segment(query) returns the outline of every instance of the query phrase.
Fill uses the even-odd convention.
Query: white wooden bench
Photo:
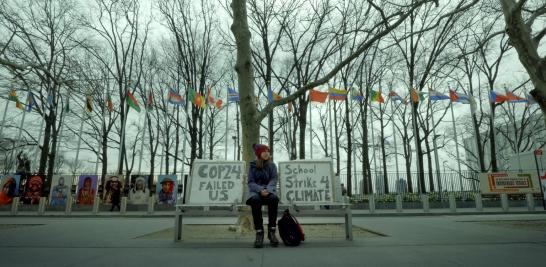
[[[296,177],[284,172],[279,172],[279,177],[280,185],[279,196],[280,200],[278,213],[280,218],[284,210],[288,209],[296,218],[310,216],[344,216],[345,234],[346,240],[353,240],[352,227],[352,215],[349,201],[343,201],[341,197],[334,198],[334,194],[341,194],[341,190],[334,192],[332,179],[333,175],[331,161],[327,160],[321,161],[300,161],[282,162],[278,164],[281,168],[291,164],[295,164],[299,165],[306,164],[311,166],[320,165],[322,169],[326,168],[328,173],[325,178],[321,176],[322,182],[322,186],[315,187],[314,194],[318,192],[322,193],[322,198],[318,197],[317,201],[306,200],[295,198],[290,198],[292,194],[296,194],[292,187],[289,180],[282,180],[286,178],[289,179]],[[247,206],[241,201],[243,195],[242,190],[243,186],[247,186],[242,184],[243,176],[241,171],[241,183],[236,183],[240,188],[231,188],[230,195],[221,202],[204,198],[199,189],[203,189],[197,181],[210,179],[207,177],[203,177],[203,172],[199,173],[199,168],[205,165],[210,166],[215,165],[242,165],[244,168],[244,162],[224,162],[196,160],[186,187],[186,199],[189,204],[177,204],[175,210],[174,241],[177,242],[182,239],[182,226],[184,216],[231,216],[236,217],[249,214],[249,209],[242,209]],[[306,191],[308,198],[310,193]],[[301,196],[305,199],[305,194]]]

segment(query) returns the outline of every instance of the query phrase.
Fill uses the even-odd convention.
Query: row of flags
[[[419,92],[413,88],[410,91],[409,97],[412,102],[417,103],[426,99],[427,93],[429,101],[451,100],[453,102],[457,102],[465,104],[470,104],[474,101],[473,97],[465,94],[458,93],[453,90],[449,89],[449,95],[446,95],[434,90],[430,90],[427,92]],[[334,88],[330,88],[327,92],[323,92],[313,89],[309,90],[309,95],[310,101],[322,103],[325,103],[327,99],[335,101],[343,101],[347,99],[350,91]],[[501,94],[494,91],[490,91],[490,101],[493,103],[501,103],[505,102],[512,103],[522,103],[535,104],[533,97],[527,94],[526,98],[520,97],[507,90],[505,95]],[[386,103],[380,90],[379,91],[371,90],[370,95],[370,102]],[[390,89],[388,96],[391,101],[399,101],[405,104],[409,102],[406,98],[403,98],[394,91]],[[363,95],[357,90],[354,89],[350,92],[352,100],[362,102],[364,99]]]
[[[462,94],[450,89],[449,96],[434,90],[430,90],[427,92],[420,92],[411,88],[409,96],[410,100],[415,103],[426,100],[424,96],[428,94],[429,101],[435,101],[448,100],[465,104],[473,104],[474,100],[472,96]],[[324,103],[329,99],[335,101],[345,101],[348,97],[350,91],[334,88],[330,88],[327,93],[312,89],[309,92],[310,101],[315,102]],[[200,93],[190,88],[188,92],[188,100],[196,106],[201,108],[205,108],[211,106],[221,109],[223,105],[223,99],[217,99],[211,95],[211,91],[210,87],[206,97]],[[504,95],[494,91],[490,91],[489,98],[491,103],[520,103],[535,104],[533,97],[527,94],[524,99],[507,90]],[[37,103],[32,92],[28,93],[26,104],[21,103],[16,92],[13,88],[9,93],[8,100],[16,102],[16,108],[30,112]],[[178,106],[184,106],[186,101],[183,96],[179,94],[173,89],[169,89],[167,97],[168,103]],[[127,106],[140,113],[141,110],[139,102],[132,92],[128,89],[127,94]],[[385,99],[380,91],[371,90],[370,99],[372,102],[385,103]],[[399,101],[405,104],[409,103],[407,97],[403,98],[394,91],[390,89],[388,96],[391,101]],[[227,102],[239,102],[239,94],[234,88],[227,88],[228,92]],[[154,105],[153,95],[150,91],[146,97],[145,108],[152,111]],[[268,101],[271,103],[282,99],[282,97],[268,88]],[[350,93],[352,100],[362,102],[364,99],[363,95],[357,90],[353,89]],[[88,112],[93,112],[92,95],[86,95],[85,102],[85,110]],[[106,107],[109,112],[113,112],[114,107],[111,95],[107,92],[106,101]],[[51,94],[47,98],[47,102],[50,107],[53,107],[53,98]],[[69,103],[67,102],[65,106],[65,111],[69,111]],[[288,110],[292,111],[292,105],[288,102]]]

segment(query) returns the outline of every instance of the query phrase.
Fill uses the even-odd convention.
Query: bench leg
[[[352,213],[350,208],[348,205],[345,210],[345,224],[346,240],[352,241],[353,240],[352,223]]]
[[[181,240],[182,234],[182,213],[178,213],[178,211],[175,215],[175,219],[174,236],[174,240],[175,242],[179,242]]]

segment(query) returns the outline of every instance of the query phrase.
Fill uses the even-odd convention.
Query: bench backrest
[[[328,159],[322,160],[295,160],[283,162],[279,162],[278,167],[278,172],[280,188],[279,196],[281,203],[290,204],[325,204],[335,202],[333,176],[333,166],[332,161]]]
[[[192,172],[188,180],[186,188],[186,204],[227,204],[242,203],[243,187],[244,162],[240,161],[229,161],[207,160],[196,159],[193,164]]]

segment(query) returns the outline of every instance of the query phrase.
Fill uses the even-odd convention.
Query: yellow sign
[[[482,173],[479,175],[480,179],[480,187],[482,194],[498,194],[502,193],[513,194],[540,193],[540,186],[538,178],[536,174],[528,173],[507,172],[503,173]]]

